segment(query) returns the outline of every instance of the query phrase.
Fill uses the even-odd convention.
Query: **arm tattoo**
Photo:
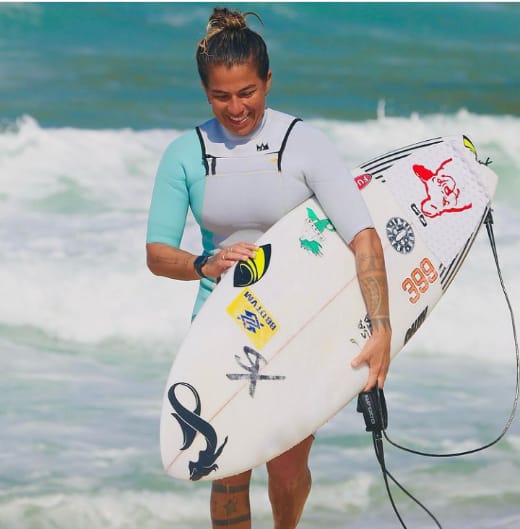
[[[356,256],[356,264],[359,284],[367,309],[368,314],[374,330],[390,329],[388,299],[388,289],[387,285],[384,258],[379,256],[364,254]]]

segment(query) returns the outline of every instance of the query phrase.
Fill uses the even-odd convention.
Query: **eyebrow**
[[[248,85],[238,90],[238,93],[248,91],[252,89],[256,89],[256,84],[252,84]],[[217,95],[223,95],[228,94],[228,92],[224,90],[216,89],[210,89],[210,93]]]

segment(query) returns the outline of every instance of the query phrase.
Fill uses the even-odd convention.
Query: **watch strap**
[[[202,268],[206,263],[207,262],[209,257],[206,255],[201,255],[197,257],[196,258],[194,262],[194,268],[199,277],[203,278],[207,278],[207,276],[202,272]]]

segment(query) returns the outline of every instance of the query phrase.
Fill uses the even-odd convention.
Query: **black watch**
[[[194,268],[199,277],[203,278],[207,278],[207,277],[202,271],[202,267],[207,263],[209,256],[205,255],[201,255],[197,257],[196,258],[194,262]]]

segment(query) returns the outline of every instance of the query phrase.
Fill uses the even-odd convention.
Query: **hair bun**
[[[220,8],[215,8],[213,13],[210,18],[207,27],[207,33],[215,33],[224,29],[237,30],[243,29],[247,27],[246,20],[246,16],[250,13],[242,13],[238,11],[231,11],[226,8],[218,9]]]
[[[214,8],[207,24],[206,34],[197,45],[196,57],[199,74],[204,86],[208,86],[208,71],[211,66],[224,64],[230,67],[236,64],[243,64],[251,60],[257,69],[260,79],[267,80],[269,69],[269,60],[266,45],[262,37],[248,26],[246,22],[247,15],[253,15],[263,24],[261,19],[255,12],[248,12],[232,11],[227,8]]]

